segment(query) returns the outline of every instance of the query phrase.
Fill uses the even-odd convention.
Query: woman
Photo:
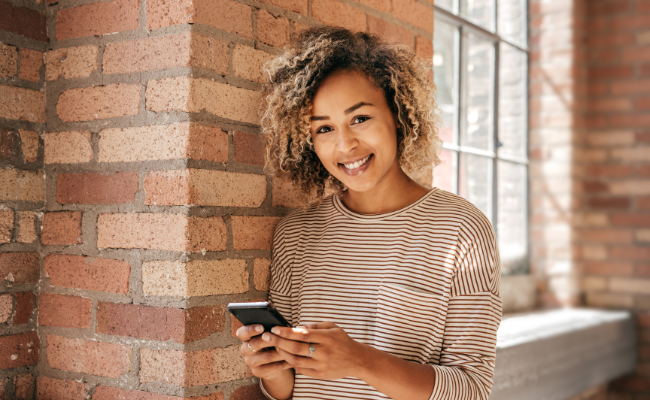
[[[275,230],[270,299],[294,328],[277,328],[263,334],[260,326],[245,326],[238,330],[243,357],[269,399],[441,399],[452,400],[487,399],[491,389],[495,358],[496,333],[501,317],[499,258],[491,225],[480,211],[462,198],[438,189],[428,190],[408,177],[423,167],[439,162],[435,107],[427,66],[404,47],[384,44],[374,37],[337,28],[317,28],[303,32],[291,48],[271,63],[266,91],[266,111],[262,124],[267,140],[267,164],[291,179],[307,193],[317,193],[319,201],[284,218]],[[336,192],[324,198],[326,185]]]

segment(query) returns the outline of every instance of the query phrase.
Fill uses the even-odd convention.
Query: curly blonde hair
[[[435,87],[430,78],[431,66],[411,52],[406,46],[382,43],[377,37],[364,33],[354,33],[346,29],[331,27],[319,27],[303,31],[282,54],[264,65],[267,78],[264,88],[263,117],[261,121],[262,131],[266,139],[266,168],[269,173],[288,178],[303,191],[304,196],[316,194],[316,202],[322,200],[327,186],[339,192],[345,189],[341,183],[327,171],[318,158],[312,144],[310,120],[312,109],[312,100],[320,84],[333,72],[344,70],[363,72],[373,84],[382,89],[391,110],[397,118],[397,149],[400,166],[410,176],[430,166],[439,164],[438,152],[441,144],[438,134],[438,117],[436,112]]]

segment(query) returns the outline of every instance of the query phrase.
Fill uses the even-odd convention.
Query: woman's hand
[[[251,370],[254,376],[261,378],[272,380],[285,370],[293,368],[275,349],[260,351],[273,345],[268,342],[263,341],[259,335],[264,331],[262,325],[249,325],[241,327],[237,330],[236,335],[242,342],[241,351],[245,362]]]
[[[331,380],[339,379],[348,376],[359,376],[360,371],[364,364],[363,360],[366,346],[354,340],[341,328],[331,322],[323,322],[296,328],[276,327],[272,329],[273,334],[267,332],[262,335],[262,340],[269,346],[275,346],[278,354],[300,374],[320,379]],[[311,344],[314,350],[309,357]]]

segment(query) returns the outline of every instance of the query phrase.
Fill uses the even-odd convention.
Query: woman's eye
[[[331,128],[328,126],[323,126],[318,129],[317,129],[316,133],[325,133],[331,131]]]
[[[354,118],[353,123],[357,123],[356,124],[365,122],[366,120],[370,119],[369,117],[365,116],[358,116]]]

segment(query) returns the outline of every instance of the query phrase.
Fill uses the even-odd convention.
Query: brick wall
[[[303,28],[324,24],[338,24],[408,45],[424,57],[432,57],[433,5],[425,0],[267,0],[172,0],[46,1],[42,4],[16,0],[16,4],[0,2],[0,51],[0,122],[2,130],[0,174],[0,264],[6,277],[0,295],[0,317],[6,320],[0,339],[0,378],[8,398],[69,399],[170,399],[191,397],[204,400],[261,398],[253,378],[239,356],[239,341],[232,335],[238,326],[224,309],[227,303],[265,298],[268,289],[271,237],[278,220],[299,204],[292,186],[265,176],[262,165],[264,144],[258,126],[262,65]]]
[[[37,332],[36,306],[38,297],[37,286],[43,249],[39,241],[41,224],[45,202],[45,184],[42,137],[46,120],[45,77],[43,63],[43,53],[48,45],[46,30],[45,6],[34,1],[25,1],[18,4],[0,2],[0,280],[0,398],[31,399],[34,393],[37,364],[40,356],[40,341]]]
[[[583,283],[586,304],[590,306],[633,309],[637,314],[639,347],[637,372],[610,385],[611,395],[618,399],[646,399],[650,394],[650,0],[630,0],[608,1],[589,1],[586,15],[587,25],[586,36],[589,97],[586,124],[588,135],[583,143],[584,152],[593,155],[582,163],[583,192],[579,199],[580,206],[589,210],[602,222],[602,226],[587,230],[577,230],[577,236],[583,249]]]
[[[625,400],[647,399],[650,394],[650,131],[650,2],[646,0],[591,0],[587,2],[531,1],[531,146],[532,264],[540,282],[541,303],[545,305],[581,303],[591,307],[629,309],[636,313],[639,329],[638,367],[635,374],[612,383],[609,388],[609,398]]]

